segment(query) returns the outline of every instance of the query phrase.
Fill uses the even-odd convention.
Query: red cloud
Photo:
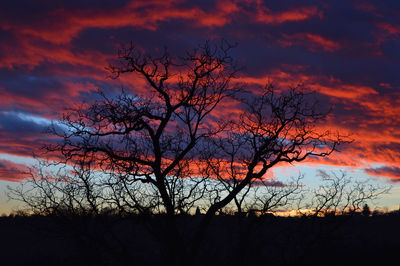
[[[303,84],[308,88],[322,94],[339,99],[345,99],[357,101],[361,98],[378,95],[378,92],[373,88],[368,86],[349,84],[345,83],[341,80],[330,76],[316,75],[311,75],[305,74],[300,71],[296,72],[297,71],[284,71],[280,69],[273,69],[265,76],[257,77],[245,76],[240,78],[240,81],[245,82],[250,84],[263,85],[268,81],[270,81],[281,88],[286,88],[295,86],[298,84]],[[296,67],[301,70],[305,67]]]
[[[3,180],[15,182],[19,182],[29,176],[29,171],[28,167],[24,164],[19,164],[6,160],[0,159],[0,180]]]
[[[370,163],[386,163],[400,167],[400,159],[398,155],[400,139],[400,133],[398,133],[398,128],[400,124],[400,118],[398,115],[400,112],[400,93],[395,90],[389,93],[384,94],[380,94],[378,90],[369,86],[352,84],[346,83],[339,79],[328,76],[318,75],[310,75],[304,74],[306,67],[300,66],[290,67],[290,71],[284,71],[280,69],[276,69],[269,71],[269,76],[253,77],[243,77],[241,81],[254,85],[262,86],[266,81],[271,81],[279,88],[287,88],[301,83],[320,94],[327,96],[333,104],[337,105],[328,121],[323,125],[318,125],[319,130],[336,130],[344,134],[350,134],[350,137],[355,141],[351,144],[341,148],[342,153],[335,153],[328,158],[313,158],[307,162],[311,163],[360,168],[368,167]],[[289,67],[284,66],[285,70]]]
[[[43,14],[39,17],[47,19],[36,19],[35,23],[28,24],[15,20],[0,20],[2,29],[11,32],[19,39],[23,41],[27,39],[42,40],[53,44],[62,45],[68,44],[86,29],[95,28],[108,29],[112,28],[131,27],[138,29],[144,29],[152,31],[157,30],[160,23],[167,22],[174,20],[183,20],[187,21],[196,27],[221,27],[231,23],[235,16],[241,12],[253,18],[256,11],[256,21],[269,24],[279,24],[292,21],[301,21],[317,16],[322,18],[322,13],[315,6],[301,7],[283,11],[273,12],[259,2],[250,7],[251,12],[243,10],[236,1],[225,0],[217,1],[214,7],[207,10],[201,8],[179,0],[169,1],[150,0],[148,1],[132,1],[123,6],[117,6],[112,9],[103,10],[97,9],[57,9]],[[32,53],[31,61],[40,61],[42,60],[40,51]]]
[[[379,177],[386,177],[391,178],[393,182],[400,182],[400,167],[396,166],[382,166],[384,167],[373,168],[369,168],[365,169],[365,172],[371,175]]]
[[[285,11],[279,12],[273,12],[261,3],[261,1],[257,1],[258,6],[257,11],[256,21],[269,24],[281,24],[287,22],[301,21],[304,20],[309,19],[313,17],[317,17],[322,18],[322,12],[318,10],[318,8],[313,6],[307,7],[301,7]]]
[[[115,57],[101,53],[97,51],[92,51],[88,50],[84,53],[80,52],[72,52],[69,46],[38,44],[33,37],[21,35],[18,39],[17,47],[13,44],[8,44],[4,43],[0,45],[1,50],[12,51],[4,56],[0,62],[0,68],[7,68],[12,69],[21,66],[27,66],[30,70],[44,63],[48,63],[61,64],[65,63],[74,66],[82,66],[103,71],[107,61]],[[13,53],[16,49],[19,52]]]
[[[28,94],[10,92],[0,86],[0,109],[5,110],[17,107],[23,110],[41,114],[48,118],[55,118],[54,114],[64,110],[64,109],[73,107],[76,103],[81,101],[81,93],[90,92],[95,91],[97,87],[89,82],[60,81],[60,88],[52,90],[48,88],[44,88],[43,91],[39,97],[33,97]]]
[[[223,26],[232,20],[232,14],[239,11],[239,7],[234,2],[227,0],[219,1],[213,11],[206,11],[196,6],[192,7],[182,6],[182,1],[177,0],[173,1],[169,1],[149,0],[150,1],[131,1],[127,5],[110,10],[96,10],[86,9],[78,10],[58,9],[43,15],[46,19],[30,25],[22,25],[17,22],[2,21],[2,29],[14,32],[19,36],[31,36],[37,38],[56,44],[68,44],[84,30],[90,28],[109,28],[132,27],[140,29],[156,30],[159,23],[179,19],[192,21],[195,26],[206,27]]]
[[[278,43],[285,47],[288,46],[292,46],[298,44],[306,46],[309,50],[314,51],[321,48],[325,51],[332,52],[339,50],[342,46],[337,42],[333,41],[316,34],[306,33],[298,33],[291,35],[287,34],[283,34],[284,40],[279,40]]]
[[[385,22],[378,22],[376,23],[375,24],[376,30],[372,32],[372,34],[375,38],[376,40],[374,44],[373,45],[376,51],[376,54],[380,56],[383,55],[383,51],[381,49],[381,45],[388,40],[393,39],[397,39],[397,41],[400,37],[400,25],[396,25],[391,23]]]
[[[376,7],[371,3],[368,2],[364,0],[363,1],[359,1],[354,3],[354,5],[355,9],[360,10],[367,12],[371,12],[376,10]]]
[[[387,34],[392,35],[396,35],[400,33],[400,26],[391,24],[386,22],[376,23],[376,27],[382,30],[386,31]]]
[[[10,154],[20,156],[31,156],[35,153],[41,153],[43,145],[48,144],[52,137],[46,136],[42,133],[39,134],[37,133],[30,136],[20,137],[21,134],[13,134],[18,136],[12,136],[12,133],[7,132],[6,134],[0,134],[1,141],[0,142],[0,153]],[[47,140],[42,140],[45,136]]]

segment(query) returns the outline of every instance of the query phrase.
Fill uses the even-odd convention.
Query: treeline
[[[188,265],[371,265],[375,263],[383,265],[395,256],[400,237],[398,226],[400,219],[399,212],[390,212],[385,214],[366,217],[361,214],[320,217],[311,216],[295,217],[284,217],[269,215],[258,216],[220,215],[215,216],[200,246],[196,260]],[[17,215],[0,218],[2,260],[9,265],[176,265],[181,261],[175,257],[184,253],[177,250],[172,253],[167,244],[173,245],[174,240],[169,238],[169,217],[165,215],[133,215],[122,218],[114,215],[86,216],[26,216]],[[179,235],[174,236],[187,245],[193,240],[193,233],[201,220],[199,215],[179,215],[175,217]]]

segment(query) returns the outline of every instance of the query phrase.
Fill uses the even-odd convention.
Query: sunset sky
[[[172,54],[178,54],[207,40],[223,38],[238,44],[232,54],[244,68],[240,74],[240,81],[246,82],[249,86],[262,85],[269,81],[280,87],[289,87],[301,83],[306,87],[317,92],[322,106],[334,106],[333,113],[325,126],[350,135],[355,141],[328,159],[277,168],[271,174],[272,179],[304,172],[307,184],[312,184],[318,169],[330,171],[346,170],[350,175],[368,177],[378,182],[394,185],[391,194],[384,197],[377,207],[399,208],[400,198],[400,1],[363,1],[347,0],[325,1],[265,1],[257,0],[187,1],[179,0],[115,1],[97,0],[41,1],[22,0],[2,2],[0,13],[0,213],[9,211],[11,204],[4,195],[6,186],[15,184],[26,178],[26,166],[35,162],[31,155],[49,141],[49,136],[42,133],[51,121],[58,118],[66,108],[83,101],[89,102],[98,88],[108,91],[119,91],[122,87],[134,90],[141,82],[126,74],[117,80],[111,80],[105,68],[116,56],[118,48],[132,41],[139,47],[151,53],[167,45]]]

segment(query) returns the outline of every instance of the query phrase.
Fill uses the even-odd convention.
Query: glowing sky
[[[300,82],[317,92],[322,106],[334,105],[334,111],[326,126],[350,134],[355,141],[350,145],[343,148],[341,153],[322,161],[308,163],[305,168],[345,169],[393,184],[395,188],[390,196],[392,206],[400,203],[399,183],[400,173],[400,2],[396,0],[372,1],[339,0],[331,1],[263,1],[259,0],[187,1],[178,0],[114,1],[97,0],[39,1],[22,0],[2,2],[0,14],[0,178],[2,188],[9,181],[19,181],[25,177],[23,173],[32,153],[51,139],[42,132],[50,120],[58,117],[63,110],[72,104],[90,100],[95,89],[119,90],[121,86],[132,88],[141,84],[127,75],[118,80],[109,80],[104,67],[115,58],[118,47],[131,41],[150,52],[167,45],[173,54],[193,47],[207,39],[224,38],[239,44],[232,55],[245,67],[241,74],[241,80],[250,84],[265,84],[268,80],[281,87],[296,85]]]

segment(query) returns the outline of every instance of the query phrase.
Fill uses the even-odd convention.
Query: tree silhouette
[[[369,208],[368,204],[364,204],[362,211],[362,215],[366,216],[370,216],[371,214],[370,208]]]
[[[166,49],[160,56],[151,56],[133,45],[119,51],[119,63],[108,67],[113,79],[128,72],[145,81],[146,85],[141,93],[123,92],[113,98],[99,91],[100,99],[93,103],[75,108],[64,114],[60,122],[55,123],[48,131],[60,140],[57,144],[47,145],[46,150],[51,159],[31,171],[31,178],[25,186],[13,191],[14,196],[26,203],[35,213],[48,214],[82,214],[99,215],[111,211],[117,215],[144,214],[166,214],[168,221],[165,231],[173,249],[183,252],[186,263],[195,256],[205,232],[214,214],[234,202],[240,212],[245,199],[253,195],[260,211],[265,212],[287,200],[299,188],[299,184],[282,193],[268,194],[272,191],[266,177],[269,170],[278,164],[300,162],[310,157],[325,157],[331,155],[344,140],[340,134],[318,130],[317,125],[326,119],[327,113],[318,111],[318,102],[300,86],[284,91],[278,91],[270,84],[262,88],[246,89],[233,79],[239,71],[230,55],[233,46],[224,40],[218,46],[207,42],[181,57],[171,57]],[[202,220],[189,245],[182,243],[175,215],[193,212],[198,208],[204,210]],[[226,101],[232,101],[242,108],[238,117],[217,116],[218,107]]]
[[[319,216],[351,215],[357,212],[362,208],[362,214],[367,207],[368,212],[370,207],[365,203],[377,199],[380,195],[388,193],[392,187],[388,186],[375,184],[366,180],[348,176],[345,172],[336,173],[334,172],[330,173],[320,170],[319,174],[322,180],[320,185],[310,193],[310,198],[302,208],[311,211],[311,215],[316,217]]]

